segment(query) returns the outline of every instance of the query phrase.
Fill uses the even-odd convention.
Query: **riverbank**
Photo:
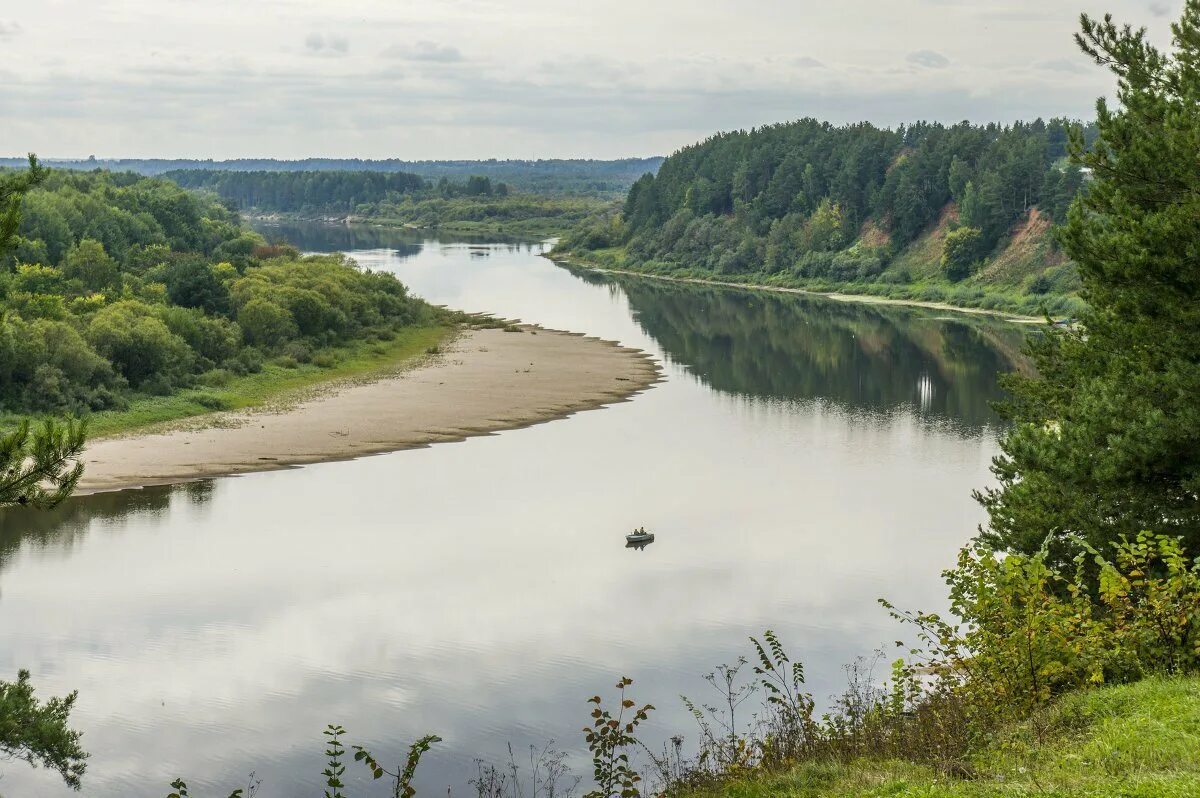
[[[704,788],[676,791],[680,798],[849,798],[869,795],[915,798],[1013,798],[1036,795],[1087,798],[1097,796],[1153,796],[1164,798],[1200,795],[1200,751],[1195,737],[1200,725],[1200,681],[1195,678],[1156,678],[1130,685],[1111,687],[1068,695],[1034,719],[1009,731],[970,761],[971,779],[950,776],[933,768],[899,761],[860,760],[813,762],[777,773],[750,769],[729,780]]]
[[[578,258],[578,256],[550,253],[545,256],[557,264],[569,267],[585,269],[599,273],[620,275],[678,283],[688,283],[708,286],[815,296],[843,302],[867,304],[904,306],[994,317],[1022,324],[1040,324],[1046,322],[1044,317],[1026,315],[994,309],[969,307],[940,302],[896,298],[871,294],[859,294],[834,291],[830,292],[765,283],[720,281],[703,278],[677,276],[601,266]]]
[[[260,371],[238,376],[221,372],[209,373],[201,385],[164,396],[143,396],[132,400],[125,409],[93,413],[88,417],[89,435],[94,439],[155,430],[159,427],[222,411],[250,410],[264,407],[293,405],[305,392],[326,384],[391,375],[409,368],[430,352],[435,352],[458,332],[454,323],[401,328],[388,340],[356,341],[337,347],[327,347],[307,362],[299,362],[286,356],[264,363]]]
[[[659,367],[647,354],[594,338],[525,326],[470,331],[442,346],[442,351],[402,373],[320,387],[291,407],[206,415],[172,429],[93,442],[84,457],[85,473],[78,492],[93,493],[284,468],[424,446],[536,424],[628,399],[661,379]]]

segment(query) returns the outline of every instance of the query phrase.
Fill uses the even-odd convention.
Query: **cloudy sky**
[[[1111,78],[1078,54],[1071,40],[1081,9],[1148,26],[1162,43],[1182,0],[596,0],[586,3],[555,0],[0,0],[0,155],[177,157],[314,156],[383,158],[608,157],[663,154],[717,131],[810,116],[838,122],[866,120],[887,126],[915,119],[999,121],[1057,115],[1088,116],[1095,97],[1110,90]]]

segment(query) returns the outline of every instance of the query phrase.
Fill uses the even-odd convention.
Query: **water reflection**
[[[715,390],[763,398],[834,402],[852,412],[890,413],[902,408],[915,408],[923,415],[977,430],[998,421],[990,404],[1000,398],[995,375],[1025,367],[1021,349],[1024,334],[1015,325],[983,319],[940,318],[925,310],[837,302],[795,295],[731,290],[618,276],[608,278],[626,294],[636,320],[672,360],[682,364]]]
[[[172,486],[162,486],[138,490],[109,493],[71,500],[48,512],[16,507],[0,509],[0,573],[22,549],[44,553],[52,551],[60,555],[68,555],[89,529],[118,528],[132,518],[141,517],[160,519],[169,509],[173,500],[182,500],[194,507],[202,506],[211,500],[215,488],[212,479]]]
[[[507,239],[498,235],[445,234],[413,229],[356,225],[258,220],[252,226],[272,243],[289,243],[305,252],[344,252],[378,250],[388,250],[396,257],[403,259],[418,255],[426,244],[465,248],[476,256],[486,256],[496,245],[507,251],[529,251],[541,244],[538,238],[515,236]]]
[[[661,707],[645,729],[652,745],[691,726],[676,694],[706,689],[699,675],[746,652],[746,637],[773,627],[805,663],[818,699],[839,689],[842,664],[896,638],[896,628],[874,599],[937,611],[945,598],[939,574],[982,517],[969,492],[986,483],[995,443],[985,401],[996,393],[990,371],[1013,363],[1012,330],[914,313],[572,274],[551,264],[526,245],[491,246],[483,257],[468,243],[421,242],[416,254],[403,254],[394,237],[381,237],[353,255],[366,266],[393,271],[431,301],[582,331],[648,350],[667,361],[667,381],[633,401],[544,425],[427,449],[184,486],[73,499],[53,514],[0,513],[0,675],[28,666],[45,695],[79,689],[78,722],[92,756],[84,792],[90,796],[158,795],[175,776],[186,776],[195,794],[227,794],[252,769],[264,779],[262,798],[309,794],[322,765],[320,729],[334,721],[379,754],[396,755],[424,732],[445,737],[422,768],[420,791],[468,793],[474,758],[557,738],[578,773],[587,773],[578,732],[587,715],[584,699],[626,674],[636,679],[635,697]],[[68,796],[49,773],[3,764],[6,795]],[[653,546],[631,553],[623,536],[642,524],[658,536]]]

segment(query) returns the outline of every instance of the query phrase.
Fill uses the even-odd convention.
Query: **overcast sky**
[[[999,121],[1057,115],[1090,116],[1095,97],[1111,90],[1111,77],[1079,55],[1071,40],[1081,9],[1148,26],[1163,43],[1181,0],[592,0],[234,0],[0,0],[0,155],[168,157],[316,156],[377,158],[608,157],[665,154],[717,131],[811,116],[840,123],[864,120],[887,126],[916,119]]]

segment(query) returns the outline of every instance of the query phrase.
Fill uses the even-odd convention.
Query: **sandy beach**
[[[430,445],[531,425],[625,400],[660,380],[660,368],[647,354],[591,337],[524,326],[519,333],[493,329],[464,332],[444,353],[408,371],[371,382],[330,387],[286,410],[224,413],[191,420],[167,431],[94,441],[85,453],[85,474],[77,491],[84,494],[292,467]]]

